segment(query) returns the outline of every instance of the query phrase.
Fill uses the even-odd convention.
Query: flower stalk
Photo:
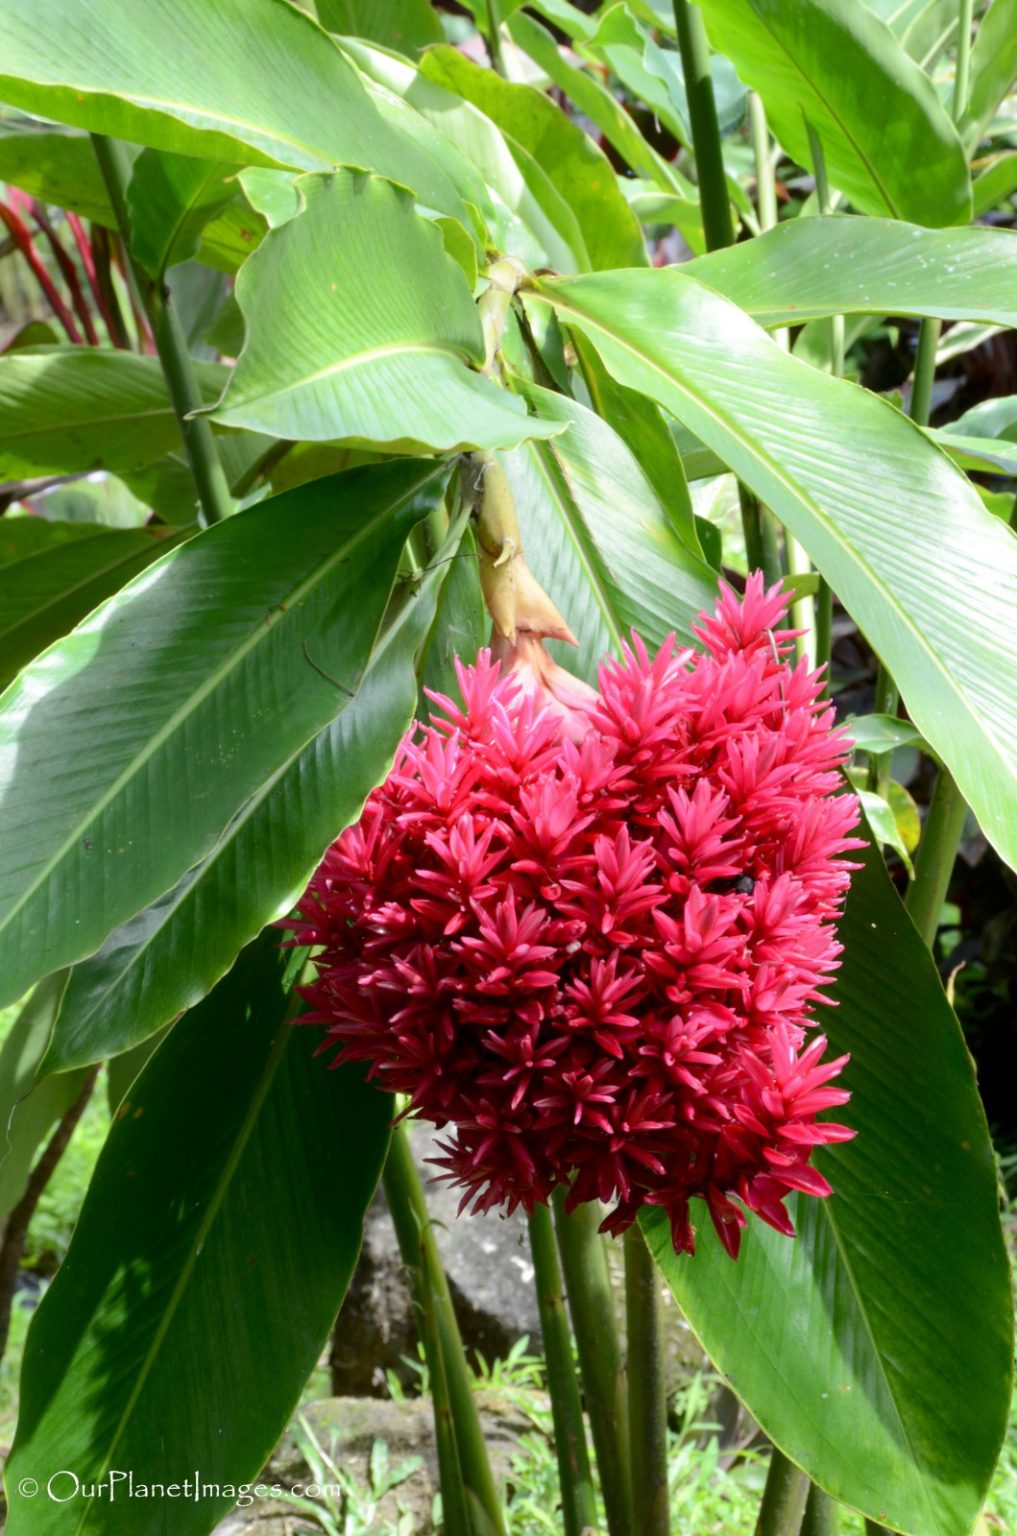
[[[689,0],[674,0],[674,12],[689,110],[706,248],[711,251],[732,244],[735,236],[727,187],[710,64],[710,53],[701,10]]]
[[[773,1452],[754,1536],[800,1536],[810,1489],[809,1478],[775,1446]]]
[[[551,1402],[565,1536],[584,1536],[597,1530],[596,1498],[587,1448],[579,1385],[573,1362],[572,1345],[550,1210],[546,1205],[537,1204],[529,1218],[529,1232],[549,1391]]]
[[[657,1270],[638,1223],[626,1230],[624,1241],[626,1314],[628,1357],[628,1408],[630,1439],[630,1484],[634,1529],[642,1536],[669,1536],[669,1507],[665,1361],[661,1323],[661,1308]]]
[[[602,1207],[593,1202],[566,1213],[564,1190],[558,1189],[553,1198],[556,1233],[579,1360],[582,1383],[591,1429],[610,1536],[633,1536],[628,1470],[628,1410],[626,1369],[620,1346],[605,1241],[598,1231]]]
[[[445,1382],[448,1420],[452,1427],[457,1455],[455,1463],[447,1453],[450,1477],[458,1466],[471,1509],[476,1536],[505,1536],[504,1518],[483,1435],[468,1366],[446,1278],[440,1260],[423,1189],[403,1124],[395,1125],[383,1175],[383,1183],[402,1259],[413,1277],[417,1301],[423,1321],[423,1342],[432,1379]],[[436,1417],[436,1430],[444,1435],[447,1425]],[[477,1523],[476,1510],[482,1511],[483,1523]]]

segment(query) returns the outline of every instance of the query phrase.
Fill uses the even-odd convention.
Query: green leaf
[[[23,559],[0,567],[0,690],[4,690],[22,668],[52,642],[68,633],[84,616],[160,556],[196,530],[196,525],[178,531],[169,529],[94,530],[97,536],[72,542],[63,539]]]
[[[122,1103],[92,1180],[66,1259],[33,1320],[25,1352],[17,1438],[8,1463],[9,1532],[45,1536],[68,1531],[68,1506],[43,1493],[33,1501],[18,1490],[28,1474],[42,1483],[68,1467],[87,1485],[118,1469],[132,1469],[136,1484],[192,1482],[189,1496],[118,1499],[117,1530],[131,1536],[171,1527],[175,1536],[203,1536],[236,1501],[236,1492],[195,1497],[194,1482],[241,1485],[258,1477],[326,1341],[360,1249],[362,1225],[386,1152],[391,1101],[349,1067],[332,1072],[312,1054],[317,1041],[310,1031],[292,1028],[289,992],[297,964],[286,965],[274,932],[249,948],[213,994],[170,1032]],[[77,1536],[109,1531],[107,1500],[75,1500],[72,1523]],[[53,1488],[67,1490],[68,1473]]]
[[[992,157],[973,181],[973,212],[976,219],[1010,199],[1017,190],[1017,152],[1008,152]]]
[[[1017,234],[1010,230],[982,228],[930,230],[885,219],[834,216],[796,219],[781,224],[753,240],[694,259],[684,270],[743,308],[768,329],[843,313],[933,317],[1017,325]]]
[[[752,1218],[738,1262],[729,1260],[704,1219],[694,1260],[674,1257],[666,1220],[656,1211],[642,1217],[648,1241],[682,1309],[725,1378],[776,1444],[824,1489],[883,1525],[918,1536],[967,1536],[980,1510],[1006,1424],[1010,1397],[1012,1314],[1007,1260],[997,1210],[995,1163],[970,1059],[932,960],[899,902],[878,855],[869,848],[863,871],[855,875],[840,932],[845,954],[833,991],[839,1006],[822,1020],[834,1051],[852,1053],[842,1080],[854,1097],[838,1114],[859,1132],[855,1141],[817,1153],[816,1162],[836,1190],[831,1199],[797,1198],[798,1238],[789,1240]]]
[[[0,479],[73,473],[103,468],[118,474],[141,469],[180,446],[180,433],[157,358],[83,347],[68,346],[20,351],[0,357],[0,410],[5,424],[0,443]],[[219,364],[196,364],[199,386],[207,400],[214,401],[228,373]]]
[[[51,521],[45,517],[29,514],[19,514],[8,510],[0,520],[0,566],[19,561],[68,541],[94,537],[103,533],[100,527],[84,523]]]
[[[475,65],[454,48],[444,47],[429,50],[420,66],[427,77],[474,104],[496,123],[511,144],[520,144],[544,170],[575,213],[592,269],[647,264],[647,255],[640,227],[618,186],[613,168],[591,138],[542,92],[531,86],[511,84],[492,71]]]
[[[320,22],[331,32],[361,37],[408,55],[413,55],[429,45],[443,41],[443,33],[440,21],[428,0],[400,0],[394,5],[391,0],[315,0]]]
[[[518,386],[543,420],[569,427],[559,438],[528,444],[501,458],[515,498],[529,566],[557,603],[580,643],[578,654],[562,650],[561,661],[591,681],[596,681],[597,664],[608,651],[617,655],[633,626],[649,645],[657,646],[672,629],[687,641],[694,617],[716,599],[716,575],[683,546],[641,467],[612,427],[577,402],[521,381]]]
[[[308,13],[281,0],[96,0],[83,27],[78,0],[11,0],[0,16],[0,98],[33,113],[154,148],[218,161],[284,165],[306,170],[325,170],[342,163],[370,169],[408,184],[430,206],[463,218],[462,202],[442,170],[411,138],[383,118],[331,37]]]
[[[963,139],[973,150],[1017,79],[1017,0],[993,0],[976,31],[970,59],[970,88],[968,102],[960,125]]]
[[[417,700],[415,658],[434,620],[437,597],[461,563],[456,557],[463,526],[460,521],[420,582],[402,582],[357,696],[308,743],[291,751],[234,816],[209,854],[164,896],[112,932],[97,953],[74,967],[46,1057],[46,1071],[62,1071],[127,1049],[200,1000],[229,968],[239,948],[300,896],[325,849],[359,813],[370,790],[385,776],[401,737],[411,722]],[[437,642],[452,641],[466,655],[475,654],[479,639],[459,633],[460,620],[453,615]]]
[[[529,14],[520,11],[509,20],[507,28],[512,41],[527,54],[554,85],[567,94],[578,108],[600,131],[604,138],[635,173],[647,178],[660,188],[686,200],[692,200],[694,188],[660,155],[648,144],[637,125],[623,105],[600,79],[594,68],[581,68],[563,55],[551,33]]]
[[[304,213],[271,231],[239,275],[236,294],[247,325],[247,341],[214,419],[226,425],[252,428],[287,438],[377,444],[400,452],[421,444],[433,449],[506,446],[547,430],[528,420],[523,405],[468,367],[484,363],[484,344],[480,318],[460,266],[445,252],[440,230],[416,213],[410,196],[391,183],[352,172],[302,178],[299,184],[306,205]]]
[[[927,71],[947,46],[954,41],[959,19],[958,0],[865,0],[870,9],[888,24],[909,56]]]
[[[619,382],[648,394],[700,438],[786,523],[859,624],[899,685],[913,722],[952,770],[986,835],[1010,864],[1017,864],[1017,656],[1009,639],[1017,596],[1017,544],[1011,531],[988,513],[967,480],[915,425],[887,402],[790,357],[737,308],[673,267],[539,282],[538,291],[558,307],[561,320],[585,332]]]
[[[198,253],[204,226],[219,212],[237,197],[236,166],[148,149],[141,152],[134,164],[127,192],[130,221],[130,245],[133,256],[152,277],[160,278],[168,265],[189,260]]]
[[[0,1219],[4,1219],[23,1197],[36,1153],[50,1131],[75,1102],[83,1086],[85,1073],[80,1071],[39,1078],[38,1072],[67,983],[67,971],[58,972],[40,982],[14,1021],[0,1051]]]
[[[20,675],[0,706],[0,999],[15,999],[41,974],[93,954],[112,930],[160,896],[212,850],[244,804],[340,711],[363,678],[408,529],[436,504],[448,469],[441,464],[400,461],[323,480],[267,501],[210,528],[157,562]]]
[[[900,819],[889,799],[856,783],[856,790],[870,834],[877,844],[891,848],[901,860],[909,877],[914,879],[914,869],[910,855],[918,841],[918,836],[912,834],[916,828],[920,835],[918,813],[913,801],[901,785],[895,786],[907,798],[908,806],[902,806],[903,815]],[[859,771],[858,780],[864,777]]]
[[[980,437],[968,437],[944,430],[931,430],[929,436],[940,445],[961,468],[984,474],[992,474],[1010,477],[1017,475],[1017,443],[1006,439],[996,440]]]
[[[810,124],[821,143],[831,181],[863,212],[938,226],[967,221],[971,210],[970,180],[962,144],[930,80],[902,48],[887,25],[855,0],[752,0],[699,0],[713,46],[730,58],[743,79],[762,96],[774,134],[792,159],[814,170],[807,128]]]
[[[851,716],[844,720],[850,741],[855,750],[874,755],[882,755],[906,746],[912,746],[924,751],[928,750],[923,738],[909,722],[885,714],[871,714],[866,716],[857,717]]]
[[[0,181],[11,183],[43,201],[69,210],[105,226],[112,226],[115,222],[107,193],[89,137],[83,134],[29,122],[2,122],[0,126]]]

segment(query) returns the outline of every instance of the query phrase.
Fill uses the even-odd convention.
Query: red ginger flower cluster
[[[701,651],[677,650],[672,636],[652,658],[639,640],[600,668],[599,689],[552,701],[547,667],[504,675],[486,653],[458,671],[463,707],[439,695],[433,725],[406,736],[389,777],[326,855],[293,921],[298,942],[322,946],[307,1021],[325,1025],[343,1060],[365,1060],[381,1086],[410,1096],[412,1109],[449,1132],[440,1161],[477,1209],[544,1203],[557,1185],[569,1185],[568,1206],[596,1199],[613,1204],[605,1229],[624,1230],[644,1203],[667,1210],[677,1251],[694,1251],[690,1197],[702,1196],[726,1249],[736,1256],[747,1207],[780,1231],[794,1235],[784,1201],[790,1190],[826,1196],[830,1185],[808,1162],[813,1147],[853,1133],[816,1115],[849,1098],[834,1082],[847,1058],[823,1061],[826,1039],[805,1033],[840,953],[833,929],[853,866],[836,856],[854,847],[855,797],[835,794],[847,744],[835,731],[819,674],[783,660],[794,636],[780,628],[788,597],[752,576],[743,600],[725,587],[714,616],[699,619]]]

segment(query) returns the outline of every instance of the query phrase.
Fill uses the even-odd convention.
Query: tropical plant
[[[475,8],[406,0],[7,0],[0,12],[5,307],[25,317],[0,354],[0,470],[6,482],[0,561],[0,1006],[22,1004],[0,1059],[4,1122],[2,1283],[10,1288],[33,1207],[105,1061],[116,1111],[67,1254],[29,1329],[7,1486],[10,1535],[103,1531],[141,1532],[207,1533],[266,1462],[328,1337],[357,1258],[365,1212],[381,1173],[416,1299],[435,1417],[445,1531],[480,1536],[506,1529],[418,1173],[389,1098],[349,1059],[327,1071],[299,1017],[315,923],[281,932],[326,851],[385,778],[427,689],[455,695],[454,658],[473,662],[488,625],[513,643],[520,613],[576,680],[606,690],[599,663],[628,639],[692,646],[724,574],[749,595],[783,581],[805,665],[829,664],[835,615],[878,660],[875,695],[848,724],[855,749],[844,791],[858,796],[868,832],[837,934],[843,950],[828,1021],[857,1138],[791,1156],[794,1241],[753,1217],[733,1263],[742,1210],[718,1184],[710,1221],[627,1200],[628,1395],[594,1206],[566,1209],[567,1146],[530,1217],[567,1536],[598,1519],[587,1431],[611,1536],[665,1536],[669,1476],[657,1310],[662,1274],[714,1362],[775,1445],[760,1517],[761,1536],[832,1529],[838,1502],[911,1536],[961,1536],[977,1522],[1008,1420],[1013,1319],[993,1153],[966,1047],[932,951],[965,822],[1017,869],[1016,397],[995,398],[933,427],[930,412],[953,359],[1017,323],[1016,4],[1000,0],[619,0],[479,0]],[[918,337],[912,368],[881,391],[856,377],[874,337]],[[771,606],[745,663],[783,705],[792,686]],[[920,751],[932,789],[924,822],[893,768],[900,750]],[[198,1480],[190,1496],[126,1497],[125,1476],[146,1487]]]

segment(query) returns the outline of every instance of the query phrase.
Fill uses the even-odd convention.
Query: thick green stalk
[[[750,128],[753,148],[756,180],[756,202],[760,228],[763,232],[775,226],[778,221],[776,188],[765,108],[762,100],[756,92],[750,92],[748,100]]]
[[[550,1211],[546,1205],[537,1205],[529,1219],[529,1232],[554,1429],[565,1536],[583,1536],[597,1529],[596,1500],[588,1454],[579,1385],[573,1361],[572,1346],[562,1281]]]
[[[908,889],[905,904],[925,943],[931,948],[935,940],[939,919],[966,819],[967,806],[951,774],[944,766],[939,772],[914,862],[915,874]]]
[[[567,1215],[564,1192],[559,1189],[554,1196],[555,1225],[573,1328],[575,1334],[586,1407],[590,1422],[610,1536],[634,1536],[628,1479],[628,1413],[626,1372],[619,1341],[604,1237],[597,1231],[601,1211],[594,1202],[582,1205]]]
[[[206,525],[220,521],[232,513],[233,501],[209,421],[205,417],[190,415],[205,405],[198,387],[192,362],[167,286],[160,280],[154,280],[138,268],[130,256],[127,192],[131,169],[122,143],[98,134],[91,135],[96,156],[112,204],[132,274],[149,323],[165,379],[167,391],[178,422]]]
[[[637,1222],[628,1229],[624,1238],[630,1449],[630,1485],[634,1527],[639,1536],[669,1536],[669,1517],[665,1359],[662,1339],[659,1276]]]
[[[839,1526],[839,1507],[836,1501],[814,1484],[810,1487],[804,1516],[801,1527],[801,1536],[838,1536]]]
[[[470,1503],[483,1512],[484,1526],[474,1520],[478,1536],[486,1536],[487,1530],[505,1536],[505,1523],[482,1432],[469,1371],[448,1286],[439,1258],[422,1185],[403,1124],[394,1129],[383,1177],[384,1187],[403,1261],[414,1276],[422,1302],[421,1286],[427,1286],[430,1293],[428,1304],[433,1310],[433,1334],[448,1392],[449,1409],[454,1427],[459,1463]],[[427,1345],[427,1328],[422,1341]]]
[[[971,40],[973,13],[973,0],[959,0],[959,21],[952,114],[955,122],[959,122],[967,106],[969,91]]]
[[[505,64],[501,38],[498,0],[484,0],[487,24],[483,34],[492,67],[503,78],[506,74]]]
[[[778,1449],[774,1446],[766,1484],[754,1536],[798,1536],[801,1529],[810,1487],[808,1476],[785,1457]]]
[[[701,11],[689,0],[674,0],[674,11],[690,118],[705,239],[708,251],[733,244],[735,236],[723,160],[722,147],[709,62],[709,48]]]
[[[782,575],[775,520],[754,494],[739,482],[739,499],[748,570],[762,570],[768,586],[779,581]]]

